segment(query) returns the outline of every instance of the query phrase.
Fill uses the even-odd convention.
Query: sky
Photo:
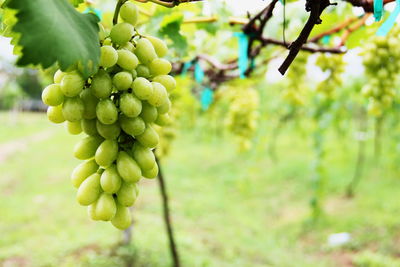
[[[270,1],[260,0],[225,0],[226,3],[232,8],[236,15],[243,15],[247,13],[248,12],[253,13],[259,10],[260,10],[267,5]]]

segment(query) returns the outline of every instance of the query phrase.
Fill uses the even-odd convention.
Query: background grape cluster
[[[101,47],[100,67],[96,74],[85,80],[78,71],[72,69],[67,72],[57,71],[54,76],[54,83],[45,88],[42,95],[43,102],[49,106],[47,113],[49,120],[55,123],[66,123],[69,133],[76,135],[83,132],[87,135],[74,147],[74,157],[84,161],[73,170],[71,177],[73,186],[77,188],[77,200],[81,205],[88,206],[88,214],[94,220],[110,221],[116,228],[125,229],[132,223],[129,207],[133,205],[138,195],[137,182],[143,177],[151,179],[157,177],[158,169],[154,151],[160,139],[154,125],[162,126],[170,123],[169,111],[171,107],[169,93],[177,86],[174,78],[168,74],[172,68],[170,62],[163,58],[168,52],[166,44],[161,40],[155,37],[140,35],[135,28],[138,16],[138,8],[131,2],[125,2],[120,9],[120,16],[124,21],[113,26],[108,34],[101,25],[99,35]]]
[[[384,37],[380,36],[373,36],[368,44],[366,44],[362,52],[363,57],[363,61],[365,68],[365,72],[368,78],[368,83],[362,89],[362,93],[368,100],[368,113],[376,117],[381,117],[384,111],[392,106],[393,101],[396,94],[395,89],[398,74],[397,73],[400,66],[399,60],[400,58],[400,51],[398,37],[400,31],[400,27],[394,27],[388,36]]]

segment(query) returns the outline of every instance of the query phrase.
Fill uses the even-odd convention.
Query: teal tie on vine
[[[376,35],[381,36],[386,36],[392,28],[394,25],[398,16],[400,13],[400,0],[396,0],[396,6],[395,8],[388,18],[378,29]]]
[[[382,17],[383,13],[383,0],[374,0],[373,3],[374,11],[374,15],[375,21],[380,21]]]
[[[101,21],[102,17],[102,12],[98,9],[91,7],[86,8],[83,12],[84,13],[92,13],[96,15]]]
[[[254,69],[255,67],[255,59],[253,58],[251,58],[250,65],[250,69]]]
[[[245,73],[248,67],[248,51],[249,39],[247,35],[245,33],[241,32],[237,32],[233,34],[235,35],[233,36],[238,37],[239,45],[239,52],[238,63],[240,75],[240,78],[244,79],[246,77]]]
[[[322,43],[325,44],[329,44],[329,42],[331,38],[331,36],[330,35],[326,35],[322,37]]]
[[[195,64],[194,72],[194,76],[197,83],[198,82],[200,85],[203,81],[205,76],[205,74],[201,66],[197,61]]]
[[[200,98],[201,106],[202,110],[204,111],[208,110],[209,106],[211,105],[213,101],[213,97],[214,93],[211,89],[207,87],[207,88],[204,89],[201,94],[201,100]]]
[[[181,74],[182,76],[186,76],[187,73],[190,68],[193,64],[192,61],[188,61],[190,62],[185,62],[183,66],[183,68]]]

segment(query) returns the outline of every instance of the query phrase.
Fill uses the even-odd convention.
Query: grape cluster
[[[257,122],[259,115],[258,111],[259,101],[259,96],[258,91],[252,88],[232,88],[234,92],[231,96],[231,101],[228,112],[226,120],[226,125],[229,131],[233,133],[238,138],[239,142],[239,150],[244,151],[248,150],[252,147],[251,139],[255,132],[257,127]]]
[[[292,63],[287,75],[287,83],[288,83],[282,91],[283,99],[287,101],[291,105],[295,106],[299,106],[304,105],[305,102],[303,89],[304,89],[303,82],[304,84],[304,79],[306,72],[306,68],[308,57],[308,55],[300,52],[295,61]]]
[[[101,54],[99,71],[85,81],[75,69],[69,72],[57,71],[54,76],[54,83],[46,87],[42,94],[42,101],[49,106],[47,114],[50,121],[56,123],[66,122],[68,132],[74,135],[84,132],[86,136],[74,147],[74,157],[84,161],[73,170],[71,177],[73,186],[77,188],[77,200],[81,205],[88,206],[88,214],[94,220],[110,221],[116,228],[125,229],[132,223],[129,207],[133,205],[138,195],[137,182],[143,177],[151,179],[158,175],[158,167],[153,150],[159,142],[159,136],[154,128],[155,125],[166,125],[170,120],[168,113],[171,107],[169,93],[177,86],[174,78],[168,75],[172,68],[170,62],[163,58],[168,51],[165,43],[158,38],[138,35],[134,27],[138,14],[136,6],[130,2],[125,2],[120,9],[120,16],[124,21],[113,26],[108,37],[103,28],[100,32]]]
[[[342,55],[326,54],[320,54],[316,60],[316,64],[320,67],[322,71],[329,73],[329,76],[317,86],[317,92],[321,93],[326,99],[333,99],[334,95],[335,88],[339,87],[342,83],[342,74],[345,69],[345,63]]]
[[[384,37],[378,36],[373,36],[368,44],[366,44],[361,54],[363,57],[363,63],[365,67],[365,72],[369,82],[362,89],[362,95],[368,99],[368,105],[367,109],[369,114],[378,117],[382,116],[384,110],[391,107],[395,96],[395,87],[397,82],[397,78],[400,66],[400,43],[398,40],[398,36],[400,33],[400,27],[394,27],[388,36]]]

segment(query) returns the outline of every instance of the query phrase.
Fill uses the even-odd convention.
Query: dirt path
[[[1,163],[8,159],[9,157],[18,152],[26,150],[31,143],[34,143],[42,141],[48,138],[54,134],[54,132],[49,130],[45,130],[47,131],[42,131],[29,136],[24,137],[19,139],[0,144],[0,163]]]

